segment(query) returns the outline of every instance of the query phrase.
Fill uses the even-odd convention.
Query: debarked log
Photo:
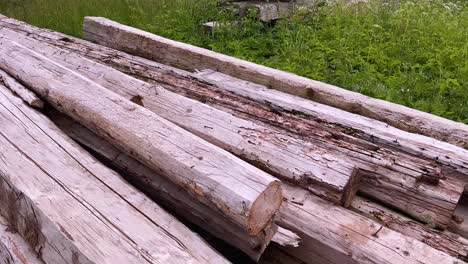
[[[288,253],[289,257],[282,256],[289,261],[293,259],[295,263],[358,263],[365,260],[369,263],[396,263],[391,261],[404,261],[400,263],[418,263],[423,260],[429,263],[437,263],[442,260],[456,260],[443,253],[415,240],[410,236],[400,234],[389,229],[383,224],[369,220],[357,214],[326,202],[296,187],[289,187],[285,189],[287,200],[279,214],[278,224],[292,228],[297,232],[301,234],[302,238],[298,247],[282,246],[275,245],[275,250]],[[73,138],[96,152],[112,164],[126,171],[130,177],[137,177],[131,181],[143,181],[143,188],[148,188],[147,193],[155,193],[156,199],[169,206],[175,206],[177,211],[184,210],[183,214],[198,222],[200,204],[192,203],[189,210],[182,204],[187,204],[186,195],[172,188],[174,185],[121,152],[107,142],[97,137],[85,128],[62,115],[52,114],[52,119],[63,130]],[[202,222],[211,228],[217,229],[216,223],[217,219],[214,214],[212,219],[200,218]],[[233,243],[238,238],[232,233],[224,233]],[[373,236],[377,232],[382,234]],[[451,247],[447,245],[438,247]],[[464,252],[460,247],[460,252]]]
[[[465,150],[446,143],[396,129],[380,122],[286,94],[215,72],[205,72],[193,74],[151,61],[130,55],[54,32],[43,30],[10,19],[0,23],[20,34],[24,34],[41,41],[81,55],[152,83],[162,85],[165,89],[198,101],[275,132],[295,138],[284,145],[293,147],[295,142],[308,142],[303,146],[311,146],[311,154],[325,148],[331,169],[344,167],[334,165],[352,163],[365,177],[360,189],[374,196],[382,202],[399,209],[421,221],[444,227],[449,223],[460,196],[460,189],[467,180],[467,155]],[[81,67],[82,63],[78,57],[64,51],[53,53],[42,47],[41,52],[71,68],[84,74],[129,99],[134,98],[144,103],[146,107],[152,111],[159,111],[172,108],[181,110],[169,112],[168,119],[176,116],[181,126],[234,153],[235,149],[227,149],[226,139],[220,137],[227,129],[221,129],[215,142],[213,135],[218,133],[210,128],[219,128],[216,120],[208,122],[203,118],[197,118],[198,112],[187,106],[177,108],[177,103],[165,105],[169,93],[157,87],[145,85],[137,82],[122,82],[125,78],[117,78],[108,71],[94,71],[99,67],[91,66]],[[255,162],[256,165],[275,173],[275,163]],[[444,166],[455,169],[462,174],[459,180],[454,180]],[[243,144],[247,150],[258,150],[262,141],[258,140],[256,145]],[[269,157],[268,155],[243,155],[245,160],[258,161],[257,156]],[[155,96],[155,90],[163,91]],[[315,177],[305,177],[306,181]],[[288,174],[280,172],[277,176]],[[319,164],[320,158],[314,165]]]
[[[44,105],[43,101],[36,96],[35,94],[19,83],[12,77],[5,72],[1,70],[0,71],[0,81],[4,86],[8,88],[14,93],[22,99],[31,106],[35,108],[42,109]]]
[[[9,224],[3,216],[0,216],[0,263],[11,264],[44,264],[44,262],[39,259],[37,255],[23,237],[20,236],[14,229],[13,225]]]
[[[299,188],[284,184],[283,187],[286,199],[279,215],[278,224],[297,233],[302,238],[299,247],[288,249],[287,253],[307,263],[313,264],[348,263],[352,264],[363,263],[383,264],[404,263],[431,263],[435,264],[442,263],[465,263],[462,261],[413,238],[392,230],[377,222],[342,207],[336,206]]]
[[[468,126],[463,124],[410,108],[382,100],[376,99],[331,85],[299,76],[295,74],[267,67],[187,44],[168,39],[100,17],[85,17],[84,22],[83,37],[87,40],[173,66],[192,71],[211,69],[288,93],[306,98],[361,115],[382,121],[406,131],[426,135],[468,149]]]
[[[108,142],[104,140],[83,126],[62,114],[53,111],[47,114],[47,115],[62,131],[96,155],[108,165],[120,172],[127,180],[144,192],[159,204],[164,205],[176,214],[188,221],[189,221],[222,240],[241,250],[254,260],[258,261],[271,240],[286,246],[297,246],[300,240],[296,235],[281,228],[278,232],[276,227],[268,229],[269,233],[261,233],[255,236],[250,235],[217,212],[191,198],[189,194],[183,189],[131,157],[123,153]]]
[[[165,176],[191,193],[193,197],[224,214],[229,219],[255,236],[269,226],[282,201],[281,182],[266,173],[244,162],[225,151],[203,140],[136,104],[131,102],[84,77],[15,42],[3,40],[0,46],[0,67],[6,72],[14,75],[16,79],[35,92],[55,108],[68,115],[124,151]]]
[[[406,236],[411,237],[432,247],[464,261],[468,261],[468,240],[454,233],[447,231],[436,230],[426,225],[424,225],[403,215],[366,198],[358,196],[353,201],[351,208],[355,211],[365,216],[370,218],[387,227]]]
[[[127,183],[116,173],[103,165],[62,132],[45,116],[32,109],[3,86],[0,87],[0,211],[13,228],[21,235],[44,262],[51,264],[74,263],[211,263],[216,262],[227,263],[227,261],[198,236],[133,187]]]
[[[315,194],[336,203],[348,206],[352,200],[358,188],[360,176],[357,169],[344,159],[335,157],[326,149],[298,138],[291,137],[287,131],[283,131],[247,120],[200,102],[177,94],[167,90],[158,85],[152,85],[124,74],[113,68],[88,60],[81,55],[46,44],[21,35],[7,29],[0,29],[0,38],[14,40],[21,40],[22,45],[33,48],[45,56],[86,77],[129,100],[142,106],[171,122],[232,153],[258,167],[283,180],[303,186]]]

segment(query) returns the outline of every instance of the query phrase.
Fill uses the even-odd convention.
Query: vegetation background
[[[278,22],[274,25],[261,23],[251,15],[243,18],[240,24],[233,24],[222,28],[208,35],[202,32],[200,25],[208,21],[232,21],[235,17],[217,7],[218,0],[6,0],[0,0],[0,13],[19,19],[38,26],[52,29],[80,37],[83,16],[102,16],[170,38],[200,46],[261,64],[289,71],[371,96],[401,104],[468,124],[468,0],[372,0],[368,3],[348,4],[335,0],[333,5],[323,0],[311,10],[299,9],[292,18]]]

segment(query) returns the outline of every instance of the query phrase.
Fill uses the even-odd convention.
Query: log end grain
[[[356,194],[359,189],[359,187],[361,180],[361,174],[359,169],[355,168],[351,177],[347,185],[345,186],[344,191],[342,196],[342,200],[341,202],[344,207],[347,208],[350,206]]]
[[[260,233],[271,221],[276,213],[279,209],[283,201],[283,197],[281,185],[281,181],[272,181],[267,187],[259,196],[254,202],[251,208],[251,212],[248,219],[249,233],[254,235]]]

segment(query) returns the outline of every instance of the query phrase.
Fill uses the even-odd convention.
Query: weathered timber
[[[58,110],[70,116],[148,166],[156,170],[190,192],[194,198],[216,209],[253,235],[260,233],[268,226],[282,202],[281,186],[279,181],[266,173],[238,159],[222,149],[218,148],[136,104],[131,102],[84,77],[17,43],[3,40],[0,46],[0,68],[13,75],[26,86],[34,91]]]
[[[120,172],[130,182],[135,186],[142,190],[154,200],[170,209],[178,215],[237,248],[241,250],[257,262],[270,241],[287,246],[297,246],[299,239],[295,234],[287,230],[280,228],[279,232],[276,232],[276,227],[268,229],[268,233],[261,233],[255,236],[250,235],[240,228],[234,225],[227,219],[217,212],[191,198],[189,194],[183,189],[131,157],[123,153],[108,142],[104,140],[86,128],[64,115],[56,112],[51,112],[48,115],[59,128],[72,138],[87,148],[91,150],[113,168]]]
[[[84,23],[84,38],[91,41],[153,60],[192,71],[208,69],[212,69],[278,90],[306,98],[361,115],[385,122],[392,126],[411,132],[425,135],[463,147],[468,149],[468,126],[423,112],[381,100],[372,98],[331,85],[309,79],[290,73],[274,69],[224,55],[205,49],[163,38],[147,32],[126,26],[104,18],[86,17]]]
[[[32,109],[3,86],[0,87],[0,210],[10,224],[28,243],[44,262],[50,264],[71,263],[227,263],[227,261],[210,247],[198,236],[121,178],[118,174],[104,166],[63,133],[43,115]]]
[[[441,163],[451,167],[464,174],[468,174],[468,151],[453,145],[424,136],[404,131],[379,121],[367,118],[318,103],[271,89],[265,86],[246,81],[212,70],[205,70],[196,73],[197,77],[202,80],[218,87],[249,98],[258,102],[267,102],[284,111],[288,111],[296,113],[308,118],[316,120],[327,127],[340,128],[342,132],[349,134],[355,137],[369,141],[374,144],[384,147],[392,148],[407,152],[416,155],[436,160]]]
[[[238,13],[241,18],[247,16],[250,12],[254,12],[257,19],[263,22],[270,22],[290,16],[293,13],[294,7],[293,3],[283,2],[272,2],[250,1],[236,2],[238,1],[229,3],[231,6],[235,6],[238,11]]]
[[[153,85],[131,77],[107,66],[96,63],[84,58],[80,55],[45,44],[17,34],[7,29],[0,29],[0,39],[21,40],[21,44],[30,48],[34,48],[47,57],[80,74],[94,81],[98,84],[130,100],[135,101],[162,117],[198,135],[206,140],[283,179],[300,185],[329,200],[346,206],[350,204],[358,188],[360,176],[354,166],[342,158],[335,158],[327,149],[297,138],[290,137],[286,131],[282,131],[246,120],[220,110],[171,92],[159,86]]]
[[[259,264],[304,264],[306,263],[302,261],[289,254],[288,253],[288,249],[283,247],[281,247],[274,245],[270,245],[266,250],[259,262]]]
[[[417,260],[431,260],[431,254],[437,257],[429,263],[436,263],[443,254],[427,246],[422,246],[408,236],[402,236],[395,232],[388,230],[380,230],[384,236],[375,238],[371,235],[380,229],[380,225],[349,211],[335,207],[296,188],[287,188],[288,200],[280,214],[279,224],[285,226],[289,224],[296,232],[300,232],[303,239],[298,248],[275,246],[276,253],[266,252],[265,260],[261,263],[344,263],[370,259],[369,263],[392,263],[391,260],[398,261],[404,259],[403,263],[418,263]],[[142,165],[132,165],[130,158],[113,147],[108,143],[97,138],[90,131],[62,116],[55,116],[54,121],[58,123],[60,127],[78,141],[113,160],[112,163],[129,171],[140,172],[145,170]],[[169,196],[168,202],[170,206],[177,206],[178,202],[186,203],[186,198],[176,198],[185,195],[170,189],[171,184],[153,172],[147,172],[143,174],[138,172],[137,180],[142,179],[142,175],[150,176],[150,180],[144,180],[146,186],[150,186],[150,182],[156,185],[155,189],[150,187],[149,193],[161,192],[157,196]],[[188,217],[197,217],[197,205],[192,203]],[[213,226],[209,219],[205,219],[207,225],[216,229],[216,224]],[[381,249],[385,249],[382,256],[377,257]],[[236,238],[231,234],[226,234],[231,239]],[[408,249],[408,257],[403,253]],[[329,233],[335,234],[330,239]],[[399,250],[394,248],[403,245]],[[394,241],[392,240],[394,236],[398,238]],[[349,252],[340,257],[343,252]],[[296,216],[300,216],[296,219],[291,219]],[[423,254],[423,250],[429,250]],[[322,262],[314,262],[319,259]],[[302,209],[307,211],[302,213]]]
[[[269,89],[263,86],[257,87],[251,83],[227,76],[214,73],[203,72],[195,75],[160,64],[76,39],[58,33],[41,30],[12,20],[7,22],[1,22],[3,26],[61,48],[69,50],[156,84],[160,84],[166,89],[205,103],[218,109],[229,112],[236,116],[276,129],[280,127],[289,134],[296,135],[302,140],[309,140],[312,136],[314,146],[323,146],[343,160],[355,162],[366,178],[360,189],[376,196],[382,201],[408,213],[419,220],[445,227],[449,221],[458,201],[461,183],[447,177],[448,171],[444,168],[439,172],[440,163],[467,174],[467,158],[466,151],[455,146],[422,136],[402,131],[380,122]],[[150,101],[148,93],[139,91],[137,95]],[[466,183],[467,179],[466,175],[461,175],[462,180]]]
[[[456,234],[446,231],[441,231],[433,229],[426,225],[424,225],[388,208],[378,204],[368,199],[358,196],[353,201],[351,207],[357,212],[378,222],[388,228],[415,239],[424,243],[432,247],[464,261],[468,261],[468,240]]]
[[[297,233],[302,239],[299,247],[288,249],[287,253],[307,263],[315,264],[330,263],[373,263],[377,264],[408,263],[464,263],[464,262],[408,236],[402,234],[392,230],[368,218],[341,207],[335,206],[324,200],[314,196],[302,189],[284,184],[283,189],[287,200],[280,211],[278,224]]]
[[[44,262],[39,259],[37,255],[28,244],[15,230],[6,220],[3,216],[0,216],[0,263],[9,264],[44,264]]]
[[[1,70],[0,71],[0,81],[4,86],[8,88],[27,103],[31,106],[35,108],[42,109],[44,105],[43,101],[39,98],[32,92],[19,83],[12,77],[5,72]]]
[[[453,232],[458,234],[467,239],[468,239],[468,198],[465,194],[460,201],[459,205],[457,207],[452,221],[448,229]]]

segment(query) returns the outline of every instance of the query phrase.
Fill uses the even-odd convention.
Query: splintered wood
[[[254,262],[295,264],[336,263],[463,263],[468,260],[468,240],[465,186],[468,182],[468,126],[389,103],[373,99],[311,80],[163,38],[101,18],[85,18],[84,37],[97,44],[0,16],[0,209],[0,261],[7,263],[204,263],[240,262],[228,254],[224,256],[213,249],[208,243],[219,249],[216,238],[228,243],[226,253],[235,247]],[[196,226],[207,242],[159,207],[156,202],[189,226]]]

